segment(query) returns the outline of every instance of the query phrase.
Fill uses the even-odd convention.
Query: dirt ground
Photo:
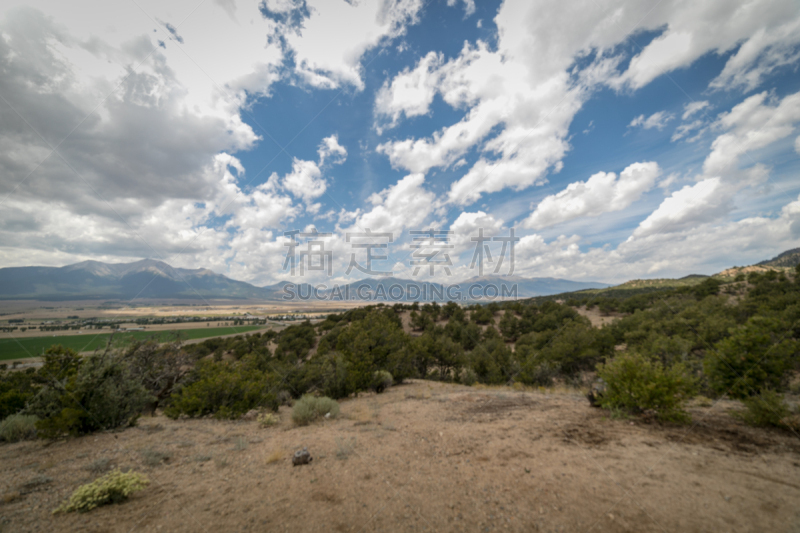
[[[304,427],[293,427],[288,406],[280,409],[281,425],[262,429],[256,421],[171,420],[161,416],[141,419],[136,428],[49,443],[39,441],[0,445],[0,531],[292,531],[600,531],[763,532],[800,531],[800,438],[786,432],[748,428],[726,414],[734,404],[727,402],[692,409],[693,425],[669,426],[612,418],[604,411],[592,408],[577,391],[519,391],[508,388],[477,388],[414,380],[378,395],[370,394],[342,402],[341,417]],[[152,480],[149,486],[125,503],[99,508],[83,515],[50,513],[81,484],[89,482],[111,465],[143,472]],[[310,465],[292,467],[290,453],[306,445],[314,458]]]
[[[598,328],[609,324],[623,315],[619,313],[611,313],[607,315],[602,314],[598,308],[587,309],[586,306],[581,306],[574,309],[581,315],[589,319],[593,327],[598,327]]]

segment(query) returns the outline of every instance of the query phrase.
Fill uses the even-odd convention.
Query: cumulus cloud
[[[731,190],[724,187],[720,178],[716,177],[703,180],[693,185],[688,185],[673,193],[663,201],[661,205],[639,225],[633,233],[633,237],[643,237],[657,233],[672,233],[695,227],[715,220],[730,210]]]
[[[470,239],[479,235],[481,229],[485,237],[492,237],[499,234],[503,226],[503,221],[496,218],[492,215],[481,211],[475,212],[462,212],[451,225],[449,229],[453,232],[450,237],[450,241],[453,246],[452,253],[455,257],[465,251],[475,249],[476,243]]]
[[[659,111],[646,118],[643,114],[634,118],[628,126],[629,128],[636,127],[641,127],[644,129],[654,129],[662,130],[666,125],[670,121],[674,118],[674,115],[665,111]]]
[[[376,102],[376,116],[394,125],[404,116],[411,117],[427,113],[436,92],[453,108],[464,110],[463,119],[423,137],[389,140],[378,146],[394,167],[422,173],[437,167],[449,167],[473,149],[481,155],[451,187],[447,198],[454,204],[468,205],[486,194],[509,188],[519,190],[547,182],[547,173],[560,171],[562,158],[570,148],[567,137],[572,119],[597,85],[607,85],[619,89],[639,89],[660,75],[688,66],[707,52],[727,52],[760,31],[784,30],[800,19],[789,3],[773,0],[760,0],[732,9],[725,0],[697,3],[666,1],[654,6],[618,0],[613,7],[553,1],[533,4],[518,0],[504,2],[495,20],[499,31],[496,49],[481,42],[465,45],[460,55],[443,63],[439,55],[431,54],[384,86]],[[626,55],[617,46],[642,29],[662,32],[630,61],[623,72],[617,70]],[[640,118],[642,127],[662,128],[672,116],[665,113]],[[740,64],[736,72],[750,72],[766,64],[760,57]],[[752,41],[752,46],[761,51],[772,50],[770,43]],[[580,69],[574,65],[577,57],[592,59]],[[685,127],[675,138],[681,138],[689,132]]]
[[[396,184],[370,196],[368,200],[373,207],[358,217],[352,226],[353,230],[362,231],[368,229],[374,232],[388,232],[398,235],[405,228],[421,229],[420,227],[434,209],[435,195],[423,187],[426,178],[421,174],[411,174],[399,180]]]
[[[394,0],[359,2],[331,2],[327,0],[305,0],[306,18],[292,27],[290,31],[282,31],[281,36],[294,54],[297,72],[310,85],[322,88],[335,88],[348,83],[361,91],[364,87],[360,63],[361,56],[369,49],[405,33],[407,25],[415,23],[422,5],[422,0]]]
[[[548,196],[541,201],[534,212],[522,223],[525,228],[538,230],[581,217],[597,216],[605,213],[623,210],[639,199],[643,193],[650,190],[662,172],[656,162],[633,163],[619,174],[600,172],[593,175],[585,182],[581,181],[572,183],[564,190],[554,195]]]
[[[403,114],[408,118],[427,114],[436,92],[440,77],[437,72],[443,61],[442,53],[430,52],[419,60],[414,70],[407,68],[395,77],[390,84],[387,80],[377,94],[375,102],[375,113],[379,118],[388,117],[391,121],[386,127],[394,127]],[[383,128],[378,125],[379,133]]]
[[[800,19],[795,19],[788,18],[784,23],[771,28],[760,28],[740,46],[737,52],[729,59],[721,73],[710,84],[712,88],[723,89],[742,88],[746,90],[752,90],[758,87],[766,76],[777,69],[795,63],[800,57]],[[795,18],[798,13],[794,11]]]
[[[338,143],[338,135],[331,135],[331,136],[324,138],[319,147],[318,150],[320,166],[326,165],[326,163],[331,165],[343,163],[347,156],[347,150]]]
[[[776,218],[757,216],[715,225],[686,226],[679,232],[656,232],[623,242],[615,247],[603,246],[581,251],[581,239],[577,236],[563,236],[548,242],[537,234],[524,236],[516,247],[518,274],[525,276],[546,276],[615,282],[644,277],[671,277],[684,276],[687,272],[714,273],[730,267],[730,249],[736,249],[736,263],[751,264],[773,255],[776,251],[797,247],[800,242],[800,199],[796,199],[783,207]],[[702,187],[712,189],[708,184]]]
[[[284,178],[283,183],[286,188],[295,196],[301,198],[305,201],[308,202],[321,196],[327,189],[327,184],[316,162],[300,160],[294,157],[292,165],[292,171]]]
[[[339,144],[337,135],[333,135],[323,139],[318,148],[319,162],[303,160],[293,157],[292,170],[280,182],[283,187],[296,197],[302,199],[306,204],[306,209],[310,214],[315,214],[321,209],[321,204],[312,202],[327,192],[328,183],[323,174],[323,167],[341,164],[346,160],[347,150]],[[278,184],[277,175],[274,183]]]
[[[664,31],[632,58],[627,69],[610,83],[614,87],[641,88],[659,76],[688,65],[708,52],[725,53],[739,47],[737,53],[729,59],[722,73],[711,85],[719,88],[731,83],[752,88],[756,86],[767,72],[792,60],[793,49],[800,41],[798,12],[795,3],[778,0],[764,0],[732,5],[724,0],[714,0],[706,2],[690,3],[660,2],[640,22],[645,28],[654,30],[665,27]]]
[[[717,137],[712,144],[712,149],[703,164],[703,172],[705,176],[724,176],[731,181],[744,179],[748,180],[761,174],[739,172],[740,160],[742,155],[767,146],[792,134],[795,130],[795,124],[800,121],[800,92],[788,95],[778,102],[774,98],[770,98],[768,92],[762,92],[746,99],[730,111],[719,116],[715,126],[728,131]]]
[[[686,186],[665,199],[657,209],[643,221],[633,233],[632,238],[638,238],[659,233],[670,233],[719,220],[730,212],[733,207],[733,197],[741,190],[764,183],[769,178],[770,168],[762,163],[743,166],[741,160],[743,155],[765,147],[794,133],[796,123],[800,121],[800,92],[788,95],[779,101],[771,97],[767,91],[747,98],[728,112],[721,113],[713,125],[714,130],[723,131],[712,143],[710,152],[703,163],[702,173],[695,178],[699,181],[694,185]]]

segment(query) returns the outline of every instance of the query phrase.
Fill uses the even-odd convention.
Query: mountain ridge
[[[192,269],[176,268],[160,260],[143,259],[128,263],[107,263],[91,260],[58,267],[29,266],[0,268],[0,299],[53,300],[162,298],[179,299],[232,299],[283,300],[288,286],[302,294],[309,294],[310,286],[303,282],[283,281],[260,287],[246,282],[234,280],[205,268]],[[396,278],[368,278],[340,284],[339,290],[355,294],[362,286],[361,293],[373,300],[387,294],[392,285],[399,285],[404,288],[414,284],[427,294],[443,295],[448,286],[474,287],[474,291],[482,292],[490,285],[496,285],[498,292],[504,284],[507,290],[504,294],[512,294],[512,285],[517,285],[516,297],[528,297],[582,289],[608,287],[607,283],[593,282],[580,282],[555,278],[524,278],[520,276],[503,277],[490,275],[449,283],[444,283]],[[334,283],[327,283],[328,288],[320,293],[330,296],[334,290]]]

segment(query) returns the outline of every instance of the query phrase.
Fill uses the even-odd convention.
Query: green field
[[[0,339],[0,361],[26,358],[39,356],[52,345],[60,344],[79,352],[93,351],[106,346],[110,333],[65,336],[61,335],[37,337],[29,337],[13,339]],[[154,339],[160,342],[166,342],[175,339],[176,333],[180,333],[180,340],[200,339],[235,334],[242,334],[264,328],[264,326],[232,326],[230,327],[204,328],[164,331],[143,331],[121,332],[114,334],[114,346],[122,347],[136,340]]]

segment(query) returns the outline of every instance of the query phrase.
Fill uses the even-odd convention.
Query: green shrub
[[[109,352],[84,357],[77,368],[72,367],[71,354],[59,354],[59,366],[42,373],[44,385],[29,402],[26,412],[40,417],[36,425],[40,435],[51,439],[65,434],[78,435],[134,424],[145,404],[153,398],[139,381],[133,376],[121,355]],[[45,363],[44,370],[49,364]]]
[[[600,405],[606,409],[620,408],[636,413],[648,410],[654,411],[660,420],[686,421],[689,415],[683,410],[683,404],[692,397],[696,389],[695,380],[689,376],[682,364],[677,364],[665,369],[659,361],[651,361],[637,353],[622,353],[606,363],[598,365],[596,374],[606,382],[606,390],[600,399]]]
[[[761,427],[773,426],[774,427],[783,427],[782,420],[791,414],[789,408],[784,404],[782,395],[772,390],[765,390],[761,394],[741,400],[745,407],[743,411],[734,412],[733,416],[737,417],[749,425]]]
[[[14,414],[9,416],[0,423],[0,441],[11,442],[16,442],[22,440],[32,439],[36,437],[36,423],[39,418],[33,415]]]
[[[714,349],[708,353],[704,362],[705,372],[714,391],[720,395],[727,394],[732,398],[740,399],[759,394],[766,389],[777,390],[782,389],[788,376],[787,371],[790,367],[790,362],[797,349],[797,341],[785,338],[786,332],[777,321],[755,316],[749,320],[745,326],[738,329],[728,338],[717,343]]]
[[[81,486],[73,492],[69,500],[53,511],[54,514],[60,512],[86,512],[102,505],[118,503],[127,499],[131,494],[144,488],[150,482],[146,477],[135,472],[124,473],[119,470],[114,470],[91,483]]]
[[[379,393],[390,387],[393,383],[393,378],[390,372],[383,370],[379,370],[373,373],[372,389]]]
[[[23,410],[28,400],[33,396],[34,388],[35,371],[32,367],[22,371],[12,370],[0,370],[0,420]]]
[[[255,408],[266,407],[276,410],[279,406],[270,375],[253,367],[249,355],[241,361],[232,363],[203,360],[198,363],[195,369],[193,382],[183,387],[171,397],[170,405],[163,412],[168,416],[175,419],[182,414],[195,417],[213,414],[218,418],[236,418]]]
[[[472,368],[466,367],[461,369],[458,375],[458,381],[462,384],[469,386],[473,385],[477,382],[478,376]]]
[[[333,399],[326,397],[315,397],[311,395],[305,395],[295,403],[292,412],[292,419],[295,424],[300,425],[307,425],[329,413],[332,418],[338,416],[339,412],[339,404]]]
[[[277,425],[280,421],[279,417],[274,413],[263,413],[258,416],[257,421],[260,427],[264,428],[273,426]]]

